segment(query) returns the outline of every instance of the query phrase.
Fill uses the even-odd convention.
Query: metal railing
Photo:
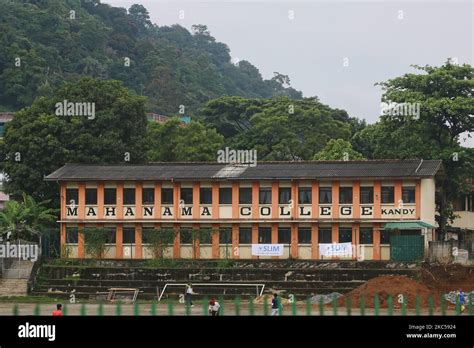
[[[434,297],[427,298],[427,306],[422,307],[422,298],[417,296],[414,302],[409,307],[407,302],[397,303],[396,308],[394,298],[389,296],[382,309],[379,297],[375,295],[372,301],[366,301],[365,297],[358,298],[359,306],[353,308],[351,298],[346,298],[341,301],[335,298],[331,303],[323,303],[322,297],[317,305],[308,298],[304,301],[288,303],[279,306],[278,315],[294,316],[299,315],[331,315],[335,316],[342,315],[350,316],[355,315],[363,316],[368,315],[379,316],[384,315],[388,316],[399,315],[403,316],[412,315],[418,316],[423,315],[463,315],[474,316],[474,296],[470,295],[466,304],[462,306],[458,298],[453,308],[447,308],[446,300],[443,295],[439,306],[435,306]],[[143,304],[137,303],[126,306],[120,302],[108,306],[110,310],[112,307],[116,316],[124,315],[124,307],[135,316],[144,314],[153,315],[209,315],[208,306],[208,299],[204,298],[200,301],[195,301],[196,305],[201,301],[201,309],[194,309],[191,313],[191,306],[168,300],[163,303],[159,303],[155,301],[150,304]],[[236,297],[231,303],[218,299],[220,306],[219,315],[234,315],[238,316],[245,315],[269,315],[271,311],[271,296],[264,295],[262,303],[254,303],[254,298],[248,298],[247,305],[243,305],[240,297]],[[63,315],[70,315],[69,306],[75,306],[74,310],[82,316],[91,315],[105,315],[104,304],[99,303],[94,311],[90,309],[91,304],[83,304],[70,305],[64,304],[63,309]],[[36,304],[32,314],[36,316],[42,315],[40,304]],[[15,315],[20,315],[19,304],[14,304],[11,313]],[[42,304],[50,309],[54,304]],[[374,306],[367,307],[366,303],[372,303]],[[32,315],[26,314],[23,309],[21,315]],[[227,305],[229,309],[226,312]]]

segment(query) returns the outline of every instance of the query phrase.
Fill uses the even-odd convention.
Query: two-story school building
[[[60,236],[61,246],[69,248],[68,257],[79,258],[87,257],[83,229],[99,226],[110,230],[105,258],[152,258],[146,230],[173,229],[175,242],[165,251],[164,257],[177,258],[236,258],[245,259],[268,258],[390,260],[390,240],[393,235],[423,235],[425,245],[434,238],[435,214],[435,178],[443,172],[441,160],[376,160],[363,161],[260,162],[256,167],[236,164],[208,163],[163,163],[143,165],[94,165],[68,164],[47,176],[45,180],[58,182],[61,197]],[[263,256],[254,250],[260,245],[278,245],[283,250],[276,256]],[[349,254],[327,254],[326,246],[351,246]],[[192,231],[198,229],[210,229],[209,237],[198,241]]]

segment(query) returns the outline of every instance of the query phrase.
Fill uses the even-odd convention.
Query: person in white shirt
[[[192,296],[194,293],[191,283],[186,286],[185,298],[186,300],[186,304],[189,306],[194,307],[192,300]]]
[[[219,314],[220,305],[219,304],[213,297],[209,302],[209,315],[212,316],[218,316]]]

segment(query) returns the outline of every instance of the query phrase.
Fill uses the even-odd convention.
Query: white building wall
[[[454,220],[452,226],[458,228],[474,230],[474,212],[466,211],[455,211],[454,213],[459,216]]]
[[[420,219],[425,222],[434,226],[437,226],[435,219],[436,206],[435,203],[435,178],[429,178],[427,179],[421,179],[421,194],[420,211],[421,209],[420,215]]]

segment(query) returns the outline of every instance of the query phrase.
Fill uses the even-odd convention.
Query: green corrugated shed
[[[395,222],[389,222],[385,224],[385,229],[389,229],[408,230],[414,230],[426,228],[431,229],[436,227],[422,221],[397,221]]]

